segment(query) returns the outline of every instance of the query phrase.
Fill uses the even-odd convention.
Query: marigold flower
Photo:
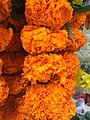
[[[64,86],[57,82],[58,83],[53,83],[54,81],[46,85],[45,84],[43,85],[38,84],[36,85],[32,85],[32,86],[27,88],[26,93],[24,96],[20,97],[9,96],[6,102],[5,103],[3,111],[4,113],[2,119],[9,120],[21,120],[26,118],[28,120],[38,120],[38,118],[45,120],[47,119],[50,120],[54,119],[57,120],[70,120],[70,119],[75,113],[75,103],[74,105],[73,101],[69,100],[74,92],[75,85],[75,81],[72,79],[67,79],[67,81],[65,85]],[[45,119],[44,116],[41,116],[42,114],[45,115]],[[36,99],[35,97],[36,95]],[[45,110],[45,114],[44,112]],[[73,93],[72,92],[73,90]],[[50,118],[52,119],[49,119]]]
[[[52,77],[53,79],[54,75],[59,74],[65,71],[66,69],[66,65],[62,55],[50,54],[51,55],[45,54],[41,54],[37,56],[33,56],[29,55],[25,58],[23,72],[25,73],[23,74],[25,78],[26,78],[30,81],[31,81],[32,84],[36,84],[38,82],[36,81],[43,82],[48,82]],[[61,77],[63,77],[63,74],[61,74]]]
[[[41,0],[36,0],[30,1],[32,0],[26,0],[26,9],[25,13],[27,22],[30,24],[34,24],[39,26],[41,25],[45,25],[43,26],[54,28],[59,29],[66,23],[71,19],[73,11],[73,9],[68,1],[64,0],[45,0],[39,1]]]
[[[70,37],[69,35],[67,41],[68,39],[67,43],[67,46],[66,50],[73,52],[79,51],[81,47],[83,47],[85,43],[86,45],[86,38],[80,30],[76,28],[73,28],[72,31],[75,41],[74,43],[73,41]]]
[[[80,28],[83,23],[84,25],[84,23],[86,19],[86,14],[76,13],[74,13],[72,19],[70,21],[70,26],[73,28]]]
[[[66,30],[54,30],[48,29],[44,27],[40,27],[27,25],[28,26],[24,26],[23,30],[21,32],[21,36],[22,44],[25,50],[31,54],[33,55],[36,54],[48,52],[53,51],[60,51],[65,49],[66,47],[66,41],[68,38],[68,34]]]
[[[12,7],[11,0],[0,0],[0,22],[4,20],[8,17],[10,16],[11,8]]]
[[[9,92],[9,88],[8,88],[4,79],[1,75],[0,78],[0,106],[2,106],[5,101],[5,100],[8,96]]]
[[[6,46],[8,46],[12,38],[13,34],[13,32],[11,28],[7,29],[4,29],[4,28],[0,26],[0,52],[4,51],[6,48]]]
[[[40,119],[43,120],[47,120],[45,119],[51,120],[49,119],[60,120],[70,120],[70,119],[75,113],[75,104],[70,100],[66,98],[66,96],[67,94],[62,86],[59,85],[61,84],[49,83],[51,84],[44,85],[36,84],[38,85],[33,85],[29,88],[28,89],[25,96],[25,102],[24,100],[25,105],[24,106],[25,111],[29,117],[29,115],[32,115],[35,119],[36,120]]]
[[[4,104],[4,106],[3,106],[1,111],[3,112],[2,117],[2,119],[0,119],[1,120],[15,120],[16,115],[15,112],[16,108],[15,110],[16,105],[15,104],[15,100],[14,96],[10,96],[10,94]]]
[[[20,97],[16,97],[13,95],[9,95],[6,101],[5,102],[3,107],[2,108],[1,110],[0,108],[0,116],[1,114],[0,118],[2,118],[0,120],[26,120],[24,119],[29,120],[35,120],[33,119],[32,118],[32,116],[30,119],[30,115],[28,118],[26,114],[25,113],[24,115],[25,111],[23,104],[24,103],[23,98],[25,97],[21,96],[23,97],[18,96]],[[22,108],[24,110],[22,113]]]
[[[74,53],[66,52],[64,55],[65,62],[66,64],[67,72],[69,77],[73,77],[76,76],[78,71],[80,67],[80,62],[78,58]]]

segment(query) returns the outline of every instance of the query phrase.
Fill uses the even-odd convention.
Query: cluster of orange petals
[[[4,20],[10,16],[10,13],[12,9],[11,6],[12,8],[11,0],[0,0],[0,22]]]
[[[66,47],[66,41],[69,41],[67,40],[68,38],[68,34],[66,30],[54,30],[43,27],[33,26],[27,25],[26,27],[25,25],[21,32],[21,36],[22,44],[25,50],[29,53],[33,55],[36,54],[44,53],[46,52],[55,51],[55,52],[60,50],[60,51],[65,49]]]
[[[78,58],[75,54],[67,52],[64,54],[64,58],[66,65],[66,69],[69,77],[73,77],[76,76],[78,71],[80,67],[80,62]]]
[[[3,110],[2,108],[4,107],[5,103],[6,102],[9,95],[16,95],[18,94],[25,89],[26,83],[26,79],[24,79],[21,75],[24,62],[24,59],[26,55],[21,51],[20,50],[22,49],[22,45],[20,39],[20,32],[25,23],[25,19],[24,17],[21,21],[15,20],[14,21],[12,17],[11,19],[12,5],[13,0],[0,0],[0,120],[5,120],[2,118]],[[13,118],[11,119],[8,118],[8,120],[13,120]],[[5,112],[4,114],[6,114]]]
[[[71,98],[68,98],[67,93],[65,90],[65,89],[61,84],[57,83],[50,83],[46,85],[36,84],[38,85],[33,85],[27,90],[25,98],[25,103],[24,107],[27,114],[27,116],[31,116],[30,115],[34,117],[35,119],[36,120],[40,119],[42,120],[46,120],[48,117],[48,120],[53,120],[53,117],[56,120],[70,120],[70,119],[75,113],[75,104],[70,100],[69,99]],[[70,81],[69,82],[70,84]]]
[[[76,13],[74,13],[72,19],[70,21],[70,26],[73,28],[80,28],[82,25],[82,23],[83,25],[86,19],[86,14]]]
[[[6,20],[10,15],[12,8],[11,0],[0,0],[0,52],[4,51],[9,44],[11,40],[13,35],[13,31],[12,28],[8,28],[8,24]]]
[[[75,41],[74,43],[68,34],[66,30],[54,30],[43,27],[33,26],[27,25],[25,26],[24,27],[21,32],[21,39],[23,47],[26,51],[32,55],[37,55],[42,53],[53,52],[53,51],[56,52],[64,50],[64,51],[66,50],[71,51],[75,52],[73,51],[78,51],[86,42],[86,38],[81,31],[80,31],[76,28],[72,29],[74,30],[72,31],[75,39]]]
[[[24,77],[28,79],[30,82],[31,80],[31,84],[35,84],[38,82],[36,81],[43,82],[47,82],[52,78],[55,76],[53,75],[60,74],[66,70],[66,65],[62,55],[50,54],[51,55],[45,54],[41,54],[37,56],[32,56],[30,55],[25,58],[23,72],[24,70]]]
[[[42,82],[47,82],[53,78],[57,75],[62,79],[60,79],[62,84],[63,80],[65,77],[74,76],[76,75],[78,70],[80,66],[79,60],[76,55],[75,55],[72,53],[67,53],[65,54],[63,55],[65,56],[54,54],[49,54],[51,55],[45,54],[41,54],[37,56],[28,55],[25,59],[24,64],[24,69],[23,67],[24,74],[23,74],[25,78],[27,78],[31,83],[32,84],[36,84],[37,82],[38,81],[44,83]],[[74,65],[73,63],[74,61]]]
[[[39,26],[42,25],[47,26],[45,27],[57,28],[59,29],[72,18],[73,10],[73,9],[68,1],[64,0],[45,0],[39,1],[41,0],[37,0],[29,1],[31,0],[26,0],[26,8],[25,13],[27,22],[30,24],[34,24]]]
[[[7,29],[4,28],[0,26],[0,52],[4,51],[9,44],[12,38],[13,34],[13,32],[11,28]]]
[[[75,105],[71,99],[75,92],[76,83],[74,79],[80,67],[80,63],[78,58],[73,52],[79,51],[81,47],[83,47],[86,42],[86,39],[82,32],[78,29],[82,25],[85,20],[86,16],[85,14],[73,13],[73,9],[68,1],[69,0],[26,0],[25,7],[25,14],[18,15],[23,19],[17,20],[10,16],[12,0],[0,0],[0,9],[1,7],[0,14],[0,120],[69,120],[75,115],[76,109]],[[68,21],[72,27],[72,31],[75,41],[73,41],[64,26]],[[27,21],[28,25],[25,25]],[[24,20],[26,16],[26,21]]]
[[[85,43],[86,45],[86,38],[82,32],[78,29],[77,28],[73,28],[72,31],[74,38],[75,41],[73,41],[70,37],[69,35],[68,38],[69,36],[69,41],[67,41],[67,49],[66,50],[73,52],[79,51],[81,47],[83,47]]]

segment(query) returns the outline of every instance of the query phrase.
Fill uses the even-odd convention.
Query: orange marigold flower
[[[12,38],[13,34],[13,32],[11,28],[7,29],[4,29],[4,28],[0,26],[0,52],[4,51],[6,48],[6,46],[8,46]]]
[[[25,99],[24,104],[25,102],[24,108],[26,113],[28,117],[32,115],[35,119],[36,120],[48,120],[46,119],[51,120],[51,119],[58,120],[70,120],[70,118],[74,115],[76,111],[75,110],[75,104],[70,100],[66,98],[66,96],[67,94],[62,86],[59,85],[61,84],[49,83],[51,84],[44,85],[36,84],[38,85],[33,85],[29,88],[28,89],[26,92]]]
[[[8,17],[10,16],[11,8],[12,7],[11,0],[0,0],[0,22],[4,20]]]
[[[76,13],[75,12],[71,20],[70,21],[70,26],[73,28],[80,28],[83,23],[84,25],[84,23],[86,19],[86,14]]]
[[[64,57],[66,65],[68,76],[70,77],[74,76],[72,77],[76,76],[78,71],[80,67],[80,62],[78,58],[74,53],[66,52],[64,55]]]
[[[86,45],[86,38],[80,30],[76,28],[73,28],[72,31],[75,41],[74,43],[73,41],[70,37],[69,35],[68,37],[67,41],[68,39],[67,44],[67,48],[65,48],[69,51],[74,52],[81,50],[79,49],[84,46],[85,43]]]
[[[41,0],[36,0],[30,1],[32,0],[26,0],[26,12],[25,10],[26,19],[29,24],[33,24],[38,25],[38,26],[43,25],[47,27],[55,28],[59,29],[72,18],[73,9],[68,1],[64,0],[45,0],[39,1]]]
[[[18,52],[22,47],[20,39],[20,33],[14,33],[12,38],[8,46],[6,47],[5,52]]]
[[[66,65],[62,55],[50,54],[51,55],[45,54],[41,54],[37,56],[33,56],[29,55],[25,58],[24,64],[24,68],[23,69],[25,78],[26,78],[30,81],[31,81],[32,84],[36,84],[37,81],[42,82],[49,82],[47,81],[54,77],[54,75],[59,74],[65,71],[66,69]],[[63,75],[60,76],[63,77]]]
[[[4,79],[1,75],[0,78],[0,106],[2,106],[5,101],[5,100],[8,96],[9,92],[9,88],[8,88]]]
[[[15,104],[15,100],[14,96],[9,95],[7,99],[4,104],[4,106],[3,106],[1,111],[0,112],[2,111],[3,112],[2,117],[2,119],[0,119],[1,120],[16,120],[15,117],[16,117],[15,110],[16,110],[15,107],[16,107]]]
[[[25,50],[31,54],[33,55],[36,54],[48,52],[53,51],[60,51],[66,48],[66,41],[68,38],[68,34],[66,30],[54,30],[48,29],[44,27],[40,27],[27,25],[28,26],[24,26],[23,30],[21,32],[21,36],[22,44]]]
[[[9,95],[6,101],[5,102],[3,107],[2,108],[1,110],[0,108],[0,118],[3,118],[1,119],[0,120],[26,120],[24,119],[29,120],[35,120],[33,118],[29,116],[28,118],[26,114],[25,113],[24,115],[25,111],[23,104],[24,104],[23,98],[25,97],[19,97],[21,96],[18,97],[17,95],[17,97],[13,95]]]

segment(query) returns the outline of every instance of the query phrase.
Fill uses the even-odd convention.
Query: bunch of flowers
[[[29,88],[28,88],[25,98],[25,106],[24,104],[27,113],[28,113],[29,116],[31,114],[36,120],[39,119],[43,120],[50,119],[48,120],[52,119],[59,120],[57,119],[66,120],[70,120],[71,116],[73,116],[75,113],[75,104],[70,100],[69,99],[70,96],[67,95],[67,91],[71,92],[71,90],[70,90],[66,87],[67,88],[63,88],[65,87],[57,83],[48,83],[47,85],[43,85],[39,84],[33,85]],[[70,84],[70,79],[69,82]],[[73,90],[73,87],[72,88]]]
[[[31,0],[26,0],[26,9],[25,13],[27,22],[30,24],[34,24],[39,26],[43,25],[47,27],[56,28],[54,29],[59,28],[60,28],[67,22],[71,19],[73,11],[73,9],[70,4],[70,3],[66,1],[68,0],[57,0],[59,1],[53,0],[43,0],[41,1],[33,0],[33,2],[29,1]]]
[[[0,120],[4,120],[3,116],[3,112],[6,115],[3,110],[5,103],[7,100],[8,96],[12,94],[13,95],[20,93],[25,87],[26,85],[26,79],[23,79],[21,75],[23,65],[25,56],[20,50],[22,49],[22,45],[20,39],[20,31],[22,28],[24,24],[24,22],[23,22],[25,18],[21,21],[19,20],[20,21],[14,19],[12,14],[16,12],[13,12],[16,7],[14,6],[13,2],[16,2],[13,0],[0,0]],[[5,117],[5,120],[12,120],[11,119],[7,114],[7,119]],[[25,14],[21,15],[24,16],[24,15]]]
[[[76,112],[76,108],[74,103],[71,99],[75,92],[76,83],[75,78],[80,67],[80,63],[78,57],[73,52],[79,51],[81,47],[83,47],[86,42],[86,38],[83,34],[79,29],[84,22],[86,17],[86,13],[82,14],[83,8],[82,4],[83,4],[82,0],[23,0],[0,0],[0,43],[0,120],[70,120],[74,116]],[[88,11],[89,8],[85,6]]]
[[[25,9],[25,14],[28,25],[24,26],[24,27],[21,32],[21,39],[23,47],[30,55],[29,55],[25,58],[23,72],[23,76],[31,82],[31,86],[27,89],[24,102],[25,115],[26,113],[29,118],[32,118],[36,120],[54,120],[70,120],[70,119],[75,113],[75,104],[70,100],[74,94],[75,90],[76,83],[74,79],[75,75],[76,76],[80,66],[80,63],[77,57],[73,52],[78,51],[86,42],[86,38],[83,34],[78,28],[84,23],[86,16],[82,14],[76,13],[74,13],[74,11],[70,3],[66,0],[34,0],[31,2],[30,0],[26,0]],[[68,27],[67,22],[71,24],[72,31],[70,35],[70,28],[68,32],[66,31],[69,29],[65,29]],[[74,0],[72,4],[76,4]],[[65,24],[66,28],[64,26]]]

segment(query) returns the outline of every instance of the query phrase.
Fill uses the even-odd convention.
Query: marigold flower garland
[[[87,14],[90,13],[83,14],[83,7],[86,12],[90,7],[90,6],[83,6],[83,0],[0,0],[0,60],[0,120],[70,120],[76,113],[76,107],[74,103],[71,99],[75,92],[76,83],[75,78],[80,67],[80,63],[77,57],[73,52],[79,51],[81,47],[83,47],[86,42],[86,38],[83,34],[79,29],[84,22]],[[86,85],[88,84],[88,80],[84,83],[86,77],[83,74],[81,82],[80,76],[78,76],[78,84],[83,85],[85,83],[83,87],[86,89]]]
[[[31,0],[26,0],[25,8],[25,14],[28,25],[24,26],[24,27],[21,32],[21,39],[23,47],[30,55],[28,55],[25,59],[24,63],[23,74],[24,78],[31,82],[31,86],[27,89],[24,99],[23,108],[24,108],[24,114],[27,114],[27,117],[32,120],[32,119],[39,120],[70,120],[75,113],[75,105],[71,99],[75,93],[75,89],[76,83],[74,79],[75,75],[76,76],[80,66],[80,63],[77,57],[73,52],[77,51],[86,43],[86,39],[82,32],[77,29],[83,24],[85,18],[84,16],[82,21],[80,18],[80,22],[76,22],[76,17],[74,21],[78,24],[77,25],[79,24],[79,27],[74,27],[74,22],[72,22],[71,17],[73,20],[73,9],[70,4],[67,0],[47,0],[49,1],[45,0],[39,1],[41,0],[37,0],[29,1]],[[73,35],[76,42],[72,41],[72,40],[70,36],[64,28],[61,28],[68,22],[70,22],[73,29],[72,30]],[[23,112],[21,112],[21,116],[22,114]]]

